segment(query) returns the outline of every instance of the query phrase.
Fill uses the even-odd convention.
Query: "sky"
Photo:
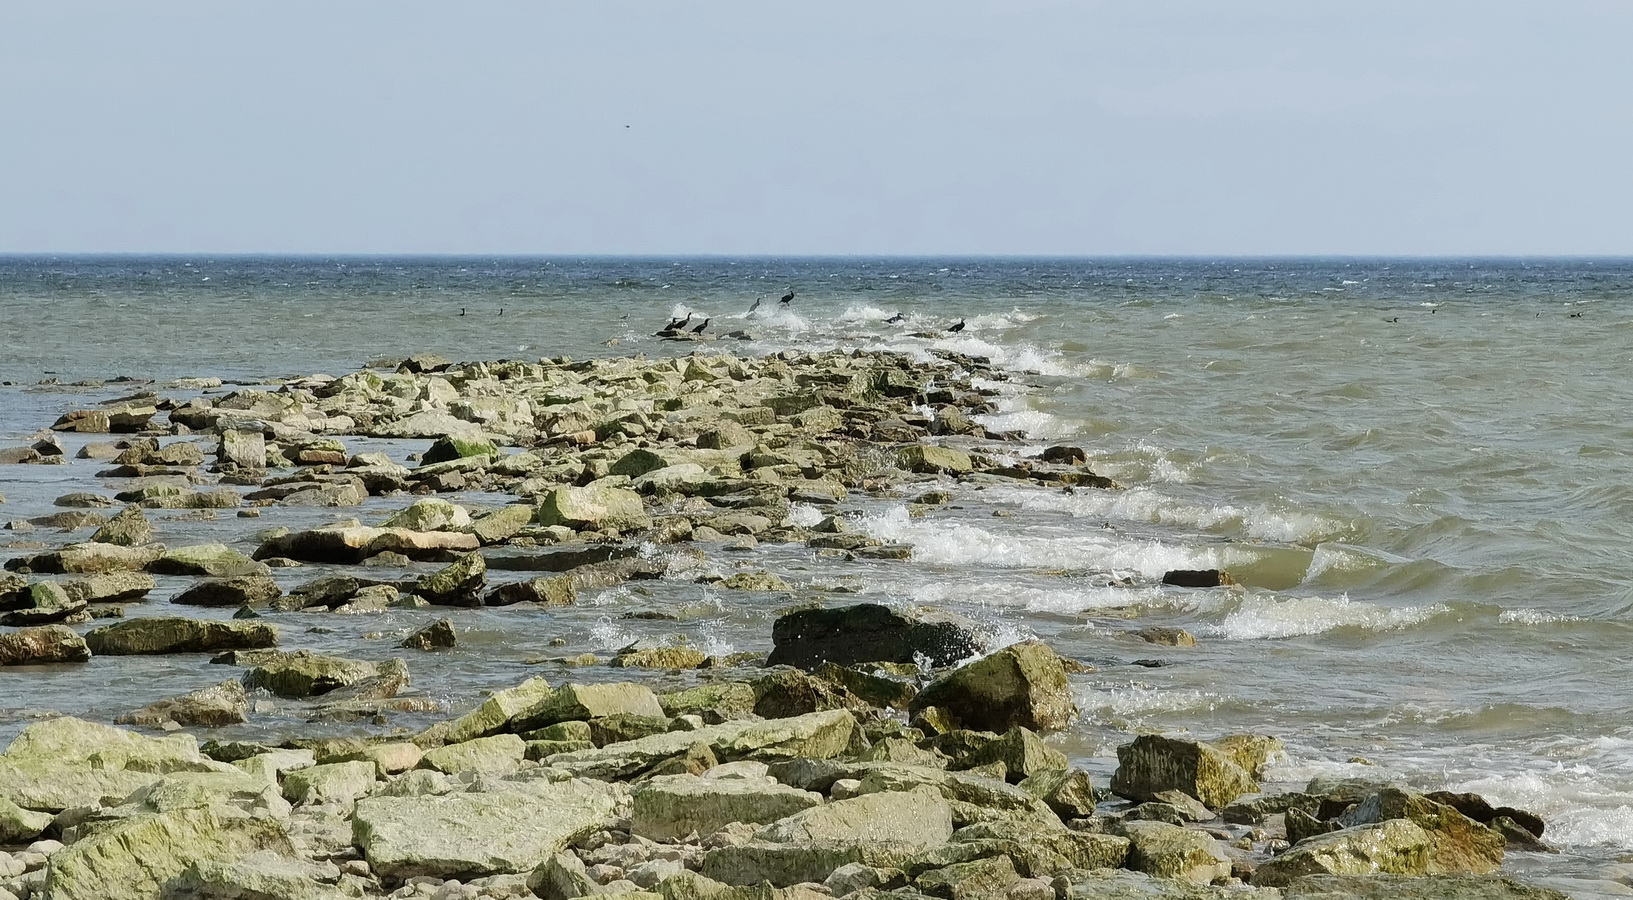
[[[1527,2],[1273,0],[674,2],[164,2],[16,0],[0,7],[0,253],[162,252],[416,254],[1633,255],[1633,4],[1624,0]]]

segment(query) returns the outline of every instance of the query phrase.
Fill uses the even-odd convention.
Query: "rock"
[[[83,578],[62,582],[63,587],[71,599],[90,603],[127,602],[140,599],[156,588],[156,582],[151,576],[143,572],[115,572],[106,574],[93,575]]]
[[[1119,765],[1111,780],[1111,790],[1119,795],[1135,801],[1157,799],[1157,794],[1170,790],[1178,790],[1199,800],[1211,809],[1221,809],[1241,795],[1257,792],[1259,788],[1250,775],[1224,753],[1209,744],[1154,735],[1141,735],[1132,742],[1118,747]]]
[[[843,865],[857,863],[878,867],[897,867],[913,854],[912,848],[851,843],[817,845],[789,844],[752,841],[742,844],[723,846],[706,853],[700,872],[705,878],[732,885],[752,886],[764,883],[784,887],[805,883],[820,883]],[[856,900],[868,898],[866,892]],[[917,900],[910,896],[901,900]]]
[[[568,720],[587,720],[622,714],[660,718],[665,716],[656,696],[646,686],[632,683],[586,684],[568,683],[530,708],[513,716],[511,727],[517,731],[529,731]]]
[[[1262,779],[1265,766],[1273,759],[1285,751],[1285,745],[1277,738],[1263,735],[1239,734],[1225,736],[1209,742],[1216,748],[1229,756],[1245,771],[1256,780]]]
[[[483,604],[489,606],[501,606],[524,602],[534,603],[543,606],[572,606],[577,600],[577,588],[574,575],[555,576],[543,576],[521,582],[501,585],[489,592],[483,599]]]
[[[246,721],[248,709],[246,693],[241,681],[233,679],[174,698],[160,700],[116,719],[117,724],[130,724],[159,728],[171,723],[185,727],[221,727]]]
[[[623,796],[623,787],[589,781],[573,780],[554,783],[534,781],[516,790],[417,797],[369,797],[358,801],[353,820],[353,837],[378,877],[399,881],[415,875],[467,879],[498,874],[531,872],[574,840],[606,826]]]
[[[1197,645],[1196,638],[1182,628],[1167,626],[1150,626],[1134,633],[1148,643],[1178,647],[1193,647]]]
[[[95,629],[85,635],[86,644],[98,655],[138,655],[271,648],[278,643],[278,628],[269,624],[245,621],[222,622],[173,617],[142,617]]]
[[[1403,819],[1392,819],[1380,823],[1347,828],[1327,834],[1308,838],[1284,853],[1261,864],[1252,876],[1254,886],[1281,887],[1309,875],[1371,875],[1382,874],[1423,875],[1429,873],[1431,838],[1420,826]]]
[[[480,553],[473,552],[462,556],[446,567],[434,573],[421,577],[415,584],[414,592],[433,604],[459,606],[481,606],[480,593],[486,582],[486,568],[485,561]]]
[[[212,578],[199,581],[170,599],[173,604],[211,607],[264,607],[283,594],[282,590],[270,576],[252,576],[228,578]]]
[[[426,465],[457,459],[498,456],[498,449],[493,442],[477,435],[469,433],[443,434],[437,438],[421,457],[421,464]]]
[[[414,743],[423,748],[461,742],[496,733],[508,726],[513,718],[540,704],[554,694],[550,685],[543,678],[533,678],[525,681],[515,687],[495,692],[475,709],[454,720],[433,725],[414,738]],[[510,730],[527,730],[520,727]]]
[[[1080,769],[1065,770],[1043,770],[1030,775],[1019,783],[1019,788],[1043,801],[1062,819],[1086,818],[1093,815],[1099,798],[1098,792],[1093,788],[1089,775]]]
[[[819,844],[860,843],[922,847],[936,846],[950,839],[953,833],[951,808],[944,797],[933,789],[869,793],[852,799],[837,801],[798,812],[759,829],[755,834],[755,840],[778,843]]]
[[[164,551],[158,545],[146,545],[138,547],[127,547],[111,544],[91,542],[69,545],[58,550],[27,557],[17,557],[7,561],[4,567],[9,570],[44,573],[96,574],[101,573],[142,571]]]
[[[423,758],[423,751],[417,745],[407,742],[393,742],[371,745],[363,749],[346,754],[332,762],[364,761],[373,763],[379,776],[403,773],[416,768]]]
[[[336,526],[284,534],[266,539],[254,554],[257,559],[280,557],[312,562],[355,564],[379,553],[393,552],[402,554],[412,559],[440,559],[450,552],[471,552],[479,548],[479,541],[474,535],[455,532],[417,532],[404,529],[388,529],[357,526]]]
[[[711,724],[751,717],[757,699],[753,686],[740,682],[721,682],[701,686],[687,690],[658,695],[659,702],[665,714],[671,716],[693,714],[701,716]]]
[[[1207,588],[1231,585],[1238,583],[1227,573],[1216,569],[1208,570],[1174,570],[1166,572],[1162,579],[1162,584],[1199,588]]]
[[[156,574],[207,576],[222,578],[241,576],[265,576],[269,574],[268,567],[222,544],[213,543],[168,550],[148,565],[148,570]]]
[[[870,662],[912,663],[925,656],[937,667],[965,660],[983,651],[985,643],[968,623],[950,616],[916,613],[903,614],[878,604],[859,604],[840,608],[799,610],[779,617],[772,626],[773,649],[767,665],[792,665],[809,669],[827,661],[842,665]]]
[[[532,506],[512,504],[486,514],[475,519],[468,528],[469,532],[478,538],[483,546],[499,543],[511,538],[533,521],[535,512]]]
[[[626,777],[648,770],[658,763],[686,752],[694,744],[703,743],[722,761],[750,758],[767,760],[800,757],[826,759],[857,750],[863,739],[855,718],[849,711],[837,710],[778,720],[729,722],[684,732],[671,732],[596,749],[567,752],[548,757],[547,764],[586,776],[601,778]]]
[[[1019,881],[1020,877],[1010,859],[1005,856],[996,856],[951,865],[925,872],[915,879],[915,885],[925,893],[948,900],[982,900],[1003,895],[1007,888]]]
[[[421,532],[460,529],[472,525],[472,518],[466,510],[446,500],[435,498],[424,498],[416,501],[408,507],[393,514],[382,523],[382,528],[398,528]]]
[[[323,804],[348,805],[371,792],[375,785],[377,766],[371,761],[358,760],[317,765],[289,772],[283,779],[282,790],[283,797],[296,806]]]
[[[451,620],[443,618],[421,628],[402,641],[399,646],[410,649],[426,650],[445,649],[456,646],[456,635]]]
[[[1070,693],[1063,664],[1055,652],[1037,640],[1014,644],[935,680],[915,697],[909,708],[913,714],[932,706],[944,709],[970,729],[1002,732],[1019,725],[1036,731],[1058,730],[1067,727],[1078,715]]]
[[[709,658],[707,654],[695,648],[686,646],[667,646],[634,650],[628,653],[621,653],[609,662],[609,666],[617,668],[692,669],[702,666]]]
[[[898,455],[900,467],[912,472],[935,474],[967,474],[973,470],[973,464],[969,456],[961,451],[935,445],[915,444],[901,450]]]
[[[1568,895],[1550,888],[1528,884],[1510,878],[1440,875],[1418,876],[1376,875],[1313,875],[1297,879],[1283,889],[1282,896],[1290,900],[1569,900]]]
[[[334,884],[341,878],[340,868],[331,863],[317,864],[282,856],[270,851],[259,851],[237,861],[194,861],[182,875],[166,884],[165,900],[344,900],[349,896]]]
[[[227,429],[222,431],[216,454],[222,465],[254,472],[266,469],[267,459],[265,438],[262,432]]]
[[[527,885],[541,900],[571,900],[603,892],[600,885],[590,878],[582,861],[573,853],[561,852],[553,855],[534,869],[528,877]],[[666,896],[665,900],[675,900]]]
[[[613,529],[624,531],[650,527],[652,521],[645,511],[639,494],[622,488],[595,485],[583,487],[566,487],[556,488],[546,495],[536,512],[535,521],[542,526],[562,526],[578,530],[598,530]]]
[[[714,584],[722,589],[769,592],[792,590],[791,586],[778,575],[767,572],[739,572]]]
[[[1053,882],[1058,900],[1281,900],[1281,894],[1271,891],[1244,890],[1240,886],[1218,887],[1199,885],[1186,881],[1158,878],[1132,871],[1103,869],[1099,870],[1075,869],[1055,877]]]
[[[63,898],[93,897],[105,900],[148,900],[160,896],[164,886],[199,862],[232,862],[261,849],[292,856],[295,850],[280,825],[272,819],[232,817],[206,807],[179,809],[152,815],[139,815],[101,828],[52,856],[45,887],[49,896]]]
[[[452,775],[464,772],[474,772],[494,774],[507,774],[516,770],[525,756],[526,742],[519,736],[512,734],[499,734],[425,750],[419,767],[432,769]]]
[[[1338,817],[1337,822],[1345,828],[1402,819],[1411,821],[1423,829],[1430,837],[1428,872],[1432,874],[1485,874],[1496,870],[1502,863],[1506,841],[1500,833],[1467,817],[1449,805],[1437,803],[1424,796],[1395,788],[1386,788],[1370,796]]]
[[[251,689],[264,689],[278,696],[295,699],[326,694],[337,689],[352,685],[379,674],[379,667],[372,663],[298,651],[266,660],[250,668],[244,675],[245,686]]]
[[[1117,835],[1053,828],[1035,822],[1017,821],[1000,821],[969,825],[955,832],[953,840],[959,845],[948,849],[959,851],[973,849],[984,852],[990,850],[1011,857],[1021,875],[1032,877],[1048,877],[1073,869],[1094,869],[1124,866],[1130,847],[1130,840]]]
[[[0,756],[0,796],[27,809],[57,811],[77,806],[116,805],[131,794],[170,773],[187,772],[242,774],[230,765],[201,757],[196,740],[186,734],[152,739],[130,731],[63,716],[30,724]]]
[[[1010,728],[1003,736],[989,735],[955,753],[950,740],[967,731],[938,737],[933,746],[952,757],[951,769],[968,769],[1000,762],[1004,764],[1009,782],[1017,783],[1036,772],[1066,770],[1069,762],[1064,754],[1045,745],[1035,732],[1023,727]]]
[[[84,639],[71,629],[62,625],[47,625],[20,629],[12,633],[0,634],[0,667],[9,666],[75,662],[84,662],[90,659],[92,654]]]
[[[752,686],[756,696],[754,711],[757,715],[771,719],[802,715],[816,711],[842,709],[862,709],[869,705],[842,686],[795,669],[783,668],[754,680]]]
[[[1124,821],[1117,826],[1116,833],[1131,841],[1126,866],[1131,869],[1164,878],[1178,878],[1204,884],[1230,876],[1231,870],[1230,861],[1218,848],[1213,838],[1205,833],[1162,822],[1146,821]]]
[[[1509,818],[1535,838],[1540,838],[1545,833],[1545,822],[1535,814],[1509,807],[1492,807],[1481,795],[1470,793],[1455,793],[1444,791],[1436,791],[1425,795],[1429,800],[1450,806],[1477,822],[1489,824],[1499,817]]]
[[[153,527],[139,507],[129,506],[115,516],[93,534],[91,541],[121,546],[132,547],[150,543],[153,539]]]
[[[692,775],[671,775],[651,779],[634,788],[631,833],[650,840],[675,842],[692,834],[709,835],[734,822],[765,824],[823,804],[823,797],[819,794],[780,785],[769,779],[700,778]]]
[[[59,583],[41,581],[29,585],[24,603],[13,603],[14,610],[0,616],[0,625],[11,626],[28,626],[59,623],[83,612],[89,606],[86,602],[73,600]]]
[[[23,809],[4,797],[0,797],[0,845],[20,845],[36,840],[53,822],[55,817],[49,813]]]

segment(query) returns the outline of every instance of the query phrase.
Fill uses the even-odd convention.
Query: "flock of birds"
[[[682,318],[673,318],[654,336],[663,337],[672,337],[688,331],[693,334],[702,334],[712,321],[712,317],[707,317],[697,326],[689,326],[694,314],[690,311]],[[796,296],[795,290],[790,290],[780,297],[780,305],[786,306],[792,303]],[[955,333],[963,331],[967,325],[965,319],[961,318],[957,323],[947,328],[946,332]],[[897,324],[903,322],[906,318],[903,313],[899,312],[884,321],[888,324]],[[752,314],[760,308],[764,297],[755,300],[745,314]]]

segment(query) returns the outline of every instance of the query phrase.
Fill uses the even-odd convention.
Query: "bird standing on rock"
[[[795,292],[791,290],[781,297],[781,304],[789,304],[795,297]]]
[[[701,334],[709,324],[712,318],[707,318],[700,324],[690,330],[694,334]]]
[[[961,332],[967,326],[965,321],[962,317],[959,322],[947,329],[948,332],[953,333]]]

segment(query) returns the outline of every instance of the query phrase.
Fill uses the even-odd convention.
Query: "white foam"
[[[1579,617],[1537,609],[1526,608],[1506,610],[1498,616],[1498,622],[1505,624],[1515,624],[1532,626],[1557,623],[1581,621]]]
[[[1478,792],[1495,806],[1511,806],[1528,810],[1542,817],[1547,824],[1546,838],[1553,843],[1569,846],[1608,846],[1633,850],[1633,792],[1627,791],[1625,781],[1618,785],[1612,783],[1591,765],[1554,763],[1548,769],[1488,776],[1449,785],[1451,790]]]
[[[846,322],[879,322],[893,317],[897,313],[862,304],[852,304],[839,317],[839,321]]]
[[[1140,685],[1121,688],[1099,689],[1091,688],[1077,691],[1074,698],[1080,710],[1096,719],[1109,719],[1113,725],[1123,726],[1136,725],[1153,717],[1178,713],[1206,712],[1214,710],[1225,698],[1218,693],[1191,689],[1169,690]]]
[[[626,628],[618,624],[608,616],[602,616],[590,629],[591,642],[599,649],[614,650],[627,646],[635,641],[635,636]]]
[[[826,516],[821,510],[809,504],[801,503],[795,503],[790,506],[788,518],[792,525],[803,528],[810,528],[822,521]]]
[[[1397,630],[1414,626],[1449,611],[1445,604],[1408,608],[1386,607],[1351,600],[1347,597],[1288,597],[1265,594],[1254,594],[1243,597],[1238,608],[1212,629],[1220,636],[1234,640],[1271,639],[1323,633],[1337,628],[1356,627],[1374,631]]]
[[[1052,439],[1068,437],[1077,434],[1079,430],[1053,414],[1033,409],[1023,409],[1007,412],[975,415],[972,419],[990,431],[999,432],[1018,431],[1033,439]]]
[[[1139,605],[1153,605],[1161,602],[1163,592],[1148,588],[1135,590],[1103,584],[1050,588],[1003,582],[967,581],[963,582],[931,582],[918,584],[911,589],[910,596],[915,604],[933,606],[961,603],[1007,608],[1020,608],[1032,612],[1069,614],[1090,610],[1115,609]]]
[[[1136,487],[1119,491],[1079,491],[1069,494],[1058,491],[1000,487],[992,489],[988,496],[1000,496],[1027,509],[1062,511],[1075,517],[1101,520],[1118,519],[1202,530],[1234,530],[1247,537],[1259,540],[1306,544],[1319,541],[1342,530],[1341,525],[1311,513],[1273,510],[1261,507],[1243,507],[1227,504],[1208,505],[1184,501],[1150,487]]]
[[[1229,547],[1189,548],[1173,546],[1154,541],[1129,541],[1111,532],[1031,528],[1023,532],[998,533],[975,525],[911,519],[902,505],[863,517],[858,527],[872,537],[889,542],[912,543],[916,561],[938,565],[969,566],[973,561],[985,566],[1087,569],[1102,571],[1134,573],[1155,579],[1171,569],[1227,568],[1234,563],[1245,563],[1254,557]]]

